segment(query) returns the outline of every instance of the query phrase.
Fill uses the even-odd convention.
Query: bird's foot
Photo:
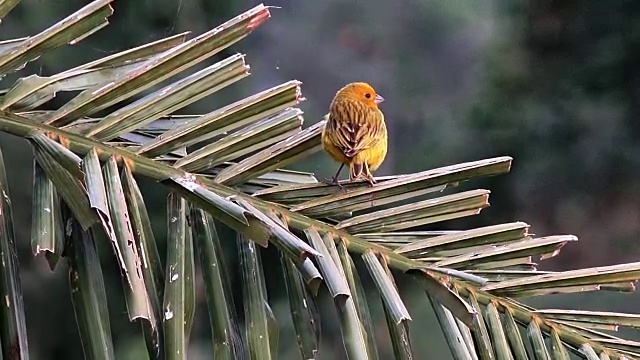
[[[348,179],[348,183],[352,184],[355,183],[361,183],[366,182],[369,187],[373,187],[377,182],[376,181],[373,177],[359,176],[357,177]]]
[[[333,186],[337,186],[341,189],[344,190],[344,188],[343,186],[337,178],[325,178],[321,180],[322,183]]]
[[[372,187],[377,183],[375,179],[374,180],[373,176],[371,176],[366,179],[367,183],[368,182],[370,187]]]
[[[338,179],[332,178],[324,178],[319,182],[329,185],[340,185],[340,183]]]

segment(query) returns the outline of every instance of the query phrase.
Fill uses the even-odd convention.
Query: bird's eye
[[[366,95],[365,93],[365,97],[369,99],[370,97],[371,99],[371,94],[367,93]]]

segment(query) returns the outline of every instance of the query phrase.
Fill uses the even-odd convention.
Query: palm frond
[[[36,59],[44,53],[61,46],[65,44],[73,44],[78,42],[109,24],[106,18],[113,14],[113,10],[110,4],[113,0],[96,0],[52,26],[37,34],[13,43],[10,47],[5,48],[0,54],[0,74],[4,75],[11,72],[22,69],[27,63]]]
[[[84,353],[86,357],[113,359],[114,355],[114,349],[108,312],[106,307],[107,299],[102,270],[97,251],[94,235],[89,231],[84,230],[76,219],[66,216],[67,224],[67,241],[65,247],[66,256],[69,260],[69,280],[74,310]]]
[[[213,353],[215,357],[230,358],[239,358],[245,355],[244,345],[240,335],[237,318],[231,298],[231,288],[228,282],[227,268],[225,265],[219,237],[216,228],[214,220],[211,215],[200,209],[192,207],[191,216],[194,222],[193,229],[194,240],[199,254],[200,264],[204,282],[213,337]]]
[[[280,330],[269,303],[259,246],[274,245],[280,253],[300,353],[305,359],[318,356],[319,318],[315,300],[321,283],[325,284],[333,300],[347,355],[351,358],[378,358],[378,347],[373,335],[374,316],[368,305],[379,296],[396,358],[414,357],[409,335],[412,317],[396,284],[397,276],[414,278],[413,287],[425,291],[424,304],[430,302],[455,359],[515,358],[568,358],[569,352],[588,358],[640,358],[638,343],[597,331],[618,326],[638,326],[633,314],[537,310],[513,299],[554,293],[603,290],[632,291],[640,275],[638,263],[560,272],[539,272],[535,263],[557,255],[563,246],[578,239],[571,235],[535,237],[529,233],[529,224],[518,222],[454,231],[412,231],[419,226],[474,215],[489,205],[490,190],[479,189],[452,193],[461,182],[508,173],[513,159],[507,156],[446,166],[413,174],[379,177],[375,187],[362,183],[345,184],[345,190],[318,182],[312,174],[281,169],[319,150],[323,120],[305,127],[299,104],[303,100],[300,82],[292,80],[205,114],[176,116],[172,113],[250,75],[244,55],[234,55],[179,80],[169,79],[246,37],[270,17],[270,8],[260,5],[189,41],[181,34],[97,60],[49,77],[25,77],[1,93],[0,130],[27,139],[34,149],[34,190],[32,242],[36,252],[69,259],[74,308],[86,357],[114,357],[101,270],[96,254],[94,232],[101,228],[111,241],[121,270],[130,320],[141,319],[150,358],[187,358],[187,346],[195,314],[195,252],[204,278],[215,355],[234,357],[253,355],[276,357]],[[84,38],[103,27],[111,10],[108,0],[98,0],[36,36],[3,44],[0,48],[0,74],[17,70],[49,49]],[[164,268],[151,229],[151,221],[134,176],[146,176],[173,190],[167,201],[169,245]],[[243,333],[239,328],[226,274],[234,270],[224,261],[216,222],[236,231],[241,262],[245,317],[250,324]],[[13,297],[15,307],[2,316],[2,330],[27,351],[16,264],[4,269],[2,290]],[[80,91],[73,99],[54,111],[37,110],[59,91]],[[359,276],[371,276],[378,296],[368,299]],[[9,265],[15,245],[9,232],[1,236]],[[3,210],[5,229],[11,229],[11,213]],[[162,82],[161,89],[135,99],[146,90]],[[359,274],[354,259],[363,260],[365,273]],[[117,108],[105,116],[95,117],[99,110]],[[124,100],[134,100],[127,106],[117,107]],[[0,6],[1,16],[12,5]],[[3,342],[3,356],[10,351]]]
[[[3,195],[0,201],[0,260],[2,264],[0,268],[0,290],[5,299],[5,304],[0,311],[0,318],[4,320],[0,325],[0,334],[2,338],[11,340],[2,343],[3,353],[11,353],[21,357],[28,356],[28,350],[27,331],[25,321],[24,305],[22,301],[23,296],[19,274],[19,266],[15,243],[16,239],[14,232],[14,223],[7,179],[7,172],[2,154],[0,151],[0,191]]]

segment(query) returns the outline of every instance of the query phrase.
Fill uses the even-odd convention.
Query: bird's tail
[[[350,164],[350,168],[349,177],[350,181],[354,181],[358,179],[361,179],[366,177],[366,169],[363,163],[352,163]]]

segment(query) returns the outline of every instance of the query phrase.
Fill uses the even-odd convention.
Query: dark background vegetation
[[[254,76],[185,109],[181,113],[202,113],[293,78],[304,82],[306,126],[321,119],[336,89],[349,81],[369,81],[387,100],[383,106],[391,136],[389,156],[378,175],[415,171],[493,156],[508,155],[515,157],[511,174],[470,184],[490,189],[492,206],[477,216],[430,228],[462,229],[502,222],[521,220],[529,223],[537,235],[573,233],[581,240],[564,248],[560,256],[542,263],[540,269],[561,270],[635,261],[640,253],[637,242],[640,231],[640,80],[640,2],[617,0],[552,1],[548,0],[350,1],[271,1],[273,18],[246,40],[227,50],[211,62],[238,51],[246,54]],[[32,259],[29,242],[31,174],[31,151],[22,141],[0,133],[0,142],[11,173],[11,193],[14,202],[32,359],[82,359],[68,289],[66,263],[50,273],[43,259]],[[259,2],[252,1],[173,0],[116,0],[111,25],[78,44],[56,50],[29,65],[21,74],[37,73],[47,76],[108,54],[188,30],[198,35]],[[109,305],[118,359],[145,358],[143,342],[137,327],[128,323],[117,268],[107,241],[100,247],[109,291]],[[58,1],[24,0],[0,25],[2,39],[33,35],[89,2],[77,0]],[[450,358],[434,321],[426,298],[403,284],[413,318],[413,340],[418,352],[429,350],[436,360]],[[554,296],[528,301],[533,305],[638,312],[638,296],[596,293],[585,296]],[[267,272],[272,307],[282,324],[280,358],[298,358],[279,271]],[[330,301],[323,292],[320,307],[324,311],[322,359],[340,358],[342,351]],[[159,242],[165,242],[164,188],[143,181]],[[190,359],[210,358],[210,340],[207,315],[199,308],[191,342]],[[298,164],[297,168],[328,176],[337,166],[322,153]],[[383,348],[390,344],[382,324],[378,335]],[[46,107],[57,107],[70,96],[62,94]],[[380,306],[373,290],[370,303],[378,317]],[[273,250],[268,250],[264,261],[268,264],[277,260]],[[203,293],[198,294],[199,306],[204,306]],[[5,88],[11,84],[11,77],[2,82]]]

